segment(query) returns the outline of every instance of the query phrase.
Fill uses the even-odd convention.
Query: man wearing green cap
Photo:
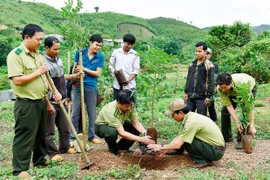
[[[179,133],[170,144],[162,145],[164,144],[152,144],[148,145],[148,148],[159,152],[156,159],[160,159],[164,154],[170,150],[177,149],[183,153],[185,149],[191,157],[196,163],[191,166],[195,168],[200,168],[213,165],[212,161],[220,160],[223,156],[225,151],[225,144],[224,139],[221,132],[216,124],[209,118],[203,115],[198,114],[190,111],[186,105],[183,99],[174,99],[170,104],[169,109],[164,113],[168,116],[171,115],[178,122],[180,122],[180,129]]]

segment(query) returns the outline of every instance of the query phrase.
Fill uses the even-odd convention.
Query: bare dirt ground
[[[141,155],[129,154],[125,152],[121,152],[121,156],[117,157],[108,151],[105,141],[102,145],[97,145],[91,144],[91,149],[87,153],[88,158],[93,164],[89,170],[81,170],[78,172],[78,176],[82,176],[88,173],[92,174],[100,174],[108,170],[113,168],[115,169],[124,170],[138,163],[140,167],[145,170],[142,179],[170,179],[179,178],[183,173],[180,169],[186,169],[194,163],[187,153],[183,155],[176,155],[172,156],[168,155],[164,155],[161,160],[154,160],[153,156],[149,155]],[[201,171],[207,171],[212,170],[216,173],[222,176],[228,177],[232,177],[239,169],[244,170],[249,172],[254,171],[260,167],[263,169],[270,169],[270,140],[258,140],[254,139],[252,143],[256,145],[253,148],[253,153],[247,154],[242,150],[235,150],[235,142],[227,143],[227,148],[224,156],[221,160],[214,162],[214,166],[208,167],[201,169]],[[80,154],[71,155],[63,154],[64,158],[68,161],[72,161],[76,162],[81,167],[85,167],[85,161],[82,159]],[[257,108],[260,111],[266,111],[270,105],[270,97],[262,99],[266,106]],[[132,148],[136,150],[136,145]],[[153,173],[153,170],[157,172],[158,173]],[[270,173],[269,176],[270,179]]]
[[[105,142],[101,145],[92,145],[91,150],[86,153],[90,161],[94,163],[89,170],[83,170],[79,171],[78,176],[82,176],[87,173],[101,174],[103,172],[112,168],[116,168],[120,170],[124,170],[128,167],[137,164],[139,164],[141,168],[146,169],[142,179],[149,179],[153,178],[152,170],[155,170],[159,172],[156,178],[174,178],[181,174],[179,169],[188,167],[193,163],[191,159],[188,154],[171,156],[169,155],[165,155],[159,160],[154,160],[151,155],[143,155],[139,156],[134,154],[129,154],[125,152],[121,152],[121,156],[117,157],[109,152],[106,147]],[[260,165],[267,166],[269,169],[270,163],[270,141],[266,140],[254,140],[256,143],[252,154],[247,154],[242,150],[236,150],[233,143],[228,143],[227,146],[224,157],[219,161],[214,162],[214,166],[202,169],[202,171],[206,171],[210,169],[223,176],[229,177],[237,171],[237,167],[241,167],[247,171],[251,171],[258,168]],[[73,161],[77,162],[80,167],[84,167],[85,163],[81,158],[80,154],[70,155],[63,155],[67,161]]]
[[[82,170],[78,172],[78,176],[82,176],[87,173],[101,174],[103,172],[112,168],[124,170],[138,163],[140,167],[145,170],[143,177],[143,179],[167,179],[176,178],[183,173],[178,169],[184,169],[188,167],[194,163],[187,153],[183,155],[176,155],[172,156],[168,155],[164,155],[161,160],[154,160],[153,156],[149,155],[141,155],[129,154],[125,152],[121,152],[121,156],[117,157],[109,152],[108,152],[105,141],[100,145],[91,145],[91,149],[87,153],[89,160],[94,163],[89,170]],[[227,148],[224,157],[219,161],[214,162],[214,166],[201,169],[201,171],[205,171],[212,170],[219,174],[223,176],[230,177],[234,175],[239,168],[250,172],[255,170],[260,167],[263,169],[270,169],[270,140],[258,140],[254,139],[253,142],[256,145],[253,148],[253,153],[247,154],[242,150],[235,150],[235,142],[227,143]],[[77,162],[80,167],[85,167],[85,162],[81,158],[80,154],[70,155],[64,154],[65,160]],[[270,98],[264,98],[263,100],[266,106],[258,108],[259,111],[265,111],[270,105]],[[152,170],[158,171],[153,178],[153,174]],[[136,145],[135,147],[132,149],[136,149]]]

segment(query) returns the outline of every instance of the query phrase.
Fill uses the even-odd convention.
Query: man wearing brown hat
[[[168,116],[171,115],[178,122],[180,122],[180,130],[178,136],[169,144],[164,145],[162,144],[152,144],[148,145],[148,148],[159,152],[159,155],[155,158],[157,159],[161,158],[167,151],[177,149],[183,152],[185,149],[191,157],[196,163],[191,166],[195,168],[200,168],[213,165],[212,161],[220,160],[223,156],[225,151],[225,144],[224,139],[221,132],[216,124],[209,118],[203,115],[198,114],[190,111],[186,105],[183,99],[174,99],[170,104],[169,109],[164,114]]]

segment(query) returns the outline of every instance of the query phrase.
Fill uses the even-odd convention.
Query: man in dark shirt
[[[186,81],[186,86],[185,91],[184,100],[187,101],[187,105],[190,110],[194,112],[197,108],[197,113],[204,115],[206,115],[207,114],[206,107],[210,104],[211,100],[210,100],[214,92],[215,85],[214,80],[214,65],[205,57],[206,55],[207,46],[205,42],[199,42],[195,45],[196,47],[196,57],[198,58],[191,62],[189,66],[188,73]]]

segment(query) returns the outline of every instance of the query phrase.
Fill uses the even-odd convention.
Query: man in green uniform
[[[186,105],[183,99],[174,99],[170,104],[169,109],[164,113],[168,116],[171,115],[178,122],[180,122],[180,130],[178,136],[169,144],[164,145],[160,144],[152,144],[148,145],[148,148],[160,152],[156,158],[157,159],[161,158],[167,151],[175,149],[180,149],[183,153],[185,149],[191,157],[196,163],[191,166],[195,168],[200,168],[213,165],[212,161],[220,160],[223,156],[225,151],[225,143],[221,132],[216,124],[209,118],[203,115],[198,114],[190,111]]]
[[[223,137],[224,135],[225,142],[233,142],[233,140],[231,126],[230,116],[232,116],[236,124],[237,130],[238,130],[237,137],[237,142],[236,149],[242,149],[241,136],[240,132],[241,133],[243,129],[242,125],[240,124],[237,116],[235,113],[235,108],[237,107],[237,103],[233,100],[238,96],[235,89],[241,84],[250,82],[250,94],[252,94],[254,98],[256,95],[257,87],[254,78],[247,74],[243,73],[232,74],[232,75],[228,73],[222,73],[217,76],[217,84],[219,85],[217,89],[219,95],[224,106],[223,107],[221,111],[221,126]],[[250,134],[254,137],[256,133],[256,130],[254,124],[254,110],[251,110],[250,117]]]
[[[127,152],[132,153],[133,151],[129,149],[135,141],[141,142],[145,144],[155,143],[149,136],[146,136],[146,130],[138,120],[138,115],[132,107],[133,106],[134,98],[131,93],[132,92],[127,90],[123,90],[118,93],[115,101],[109,103],[103,107],[98,116],[96,122],[95,131],[96,135],[101,138],[105,138],[107,144],[110,152],[117,156],[120,156],[118,149],[126,150]],[[119,135],[123,138],[117,143],[116,141]],[[144,136],[140,138],[139,134],[144,134]]]
[[[12,50],[7,57],[8,75],[11,81],[11,86],[17,98],[14,106],[15,124],[15,135],[13,143],[13,158],[12,162],[13,168],[13,175],[18,175],[23,178],[27,178],[32,177],[26,172],[29,168],[32,150],[33,152],[33,165],[35,166],[39,165],[44,166],[48,164],[45,158],[46,154],[47,154],[45,140],[46,136],[47,118],[47,111],[46,94],[48,90],[48,85],[44,74],[49,70],[44,62],[44,56],[37,51],[42,42],[44,35],[42,28],[34,24],[29,24],[24,27],[22,35],[23,40],[20,46]]]

